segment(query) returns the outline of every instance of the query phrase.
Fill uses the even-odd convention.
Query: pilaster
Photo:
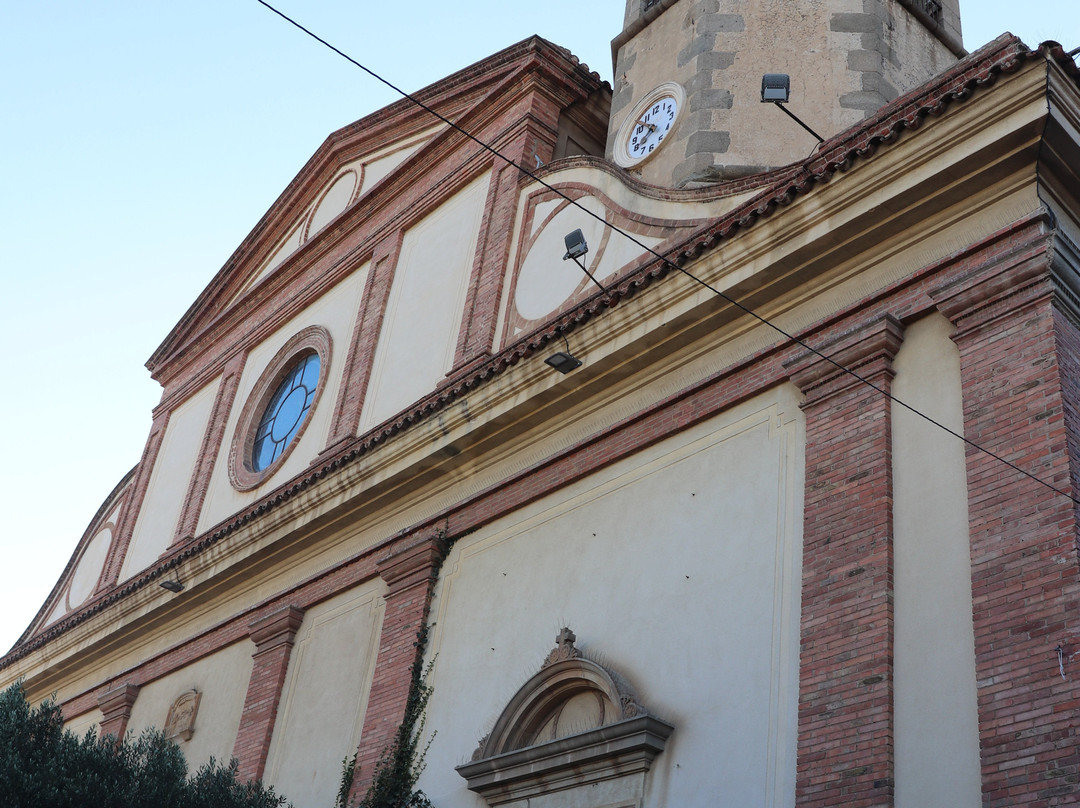
[[[356,436],[384,317],[404,236],[403,231],[399,230],[380,241],[374,248],[360,308],[347,355],[326,448],[319,457],[334,454],[344,444]]]
[[[1050,269],[1049,237],[1043,232],[1018,233],[1007,253],[986,257],[986,264],[959,282],[930,293],[940,309],[954,323],[961,360],[965,436],[988,452],[968,449],[967,459],[976,667],[984,806],[1076,804],[1080,764],[1075,725],[1075,672],[1067,664],[1061,677],[1056,651],[1077,628],[1078,578],[1076,506],[1070,499],[1078,463],[1077,437],[1080,390],[1075,299]],[[1008,467],[1002,460],[1012,463],[1038,480]],[[1066,493],[1060,495],[1038,479]]]
[[[108,735],[115,737],[119,742],[124,737],[133,707],[140,689],[138,685],[125,683],[104,691],[97,696],[97,702],[102,714],[102,719],[99,726],[99,732],[101,737]]]
[[[892,361],[902,341],[903,327],[887,314],[846,333],[821,351],[837,363],[806,353],[786,365],[792,381],[805,393],[806,469],[797,780],[798,806],[862,808],[894,805],[892,456],[889,399],[879,391],[888,392],[893,378]],[[836,366],[852,369],[877,390]]]
[[[239,760],[239,774],[242,779],[259,779],[263,775],[289,661],[296,633],[302,623],[304,610],[296,606],[286,606],[252,622],[249,626],[249,636],[256,647],[253,657],[253,664],[240,724],[232,755]]]
[[[224,435],[227,422],[238,388],[246,358],[246,353],[238,353],[229,360],[224,367],[211,414],[200,451],[197,464],[191,478],[181,514],[173,540],[174,545],[194,536]]]
[[[155,414],[150,433],[132,485],[130,495],[126,497],[118,520],[117,533],[110,547],[99,581],[98,590],[104,589],[117,584],[127,550],[147,491],[158,453],[164,438],[169,419],[170,411],[165,410]]]
[[[378,654],[357,756],[356,774],[350,796],[355,804],[366,792],[377,764],[387,748],[391,745],[403,720],[412,680],[412,668],[420,649],[416,640],[426,624],[432,593],[439,567],[449,546],[440,533],[419,539],[406,539],[378,563],[379,574],[387,585],[385,616],[381,631]]]

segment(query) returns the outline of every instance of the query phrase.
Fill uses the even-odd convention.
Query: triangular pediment
[[[407,204],[401,192],[420,173],[461,172],[461,161],[451,159],[457,150],[479,148],[437,116],[463,125],[469,132],[494,119],[499,108],[506,105],[520,79],[544,61],[565,61],[565,71],[581,69],[568,53],[535,36],[464,69],[406,98],[359,120],[330,135],[241,244],[146,364],[160,382],[173,375],[168,366],[216,323],[228,318],[230,312],[250,307],[250,295],[272,277],[289,270],[290,266],[312,259],[347,220],[369,220],[389,206]],[[542,50],[549,59],[537,58]]]

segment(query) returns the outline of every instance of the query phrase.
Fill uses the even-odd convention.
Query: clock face
[[[679,103],[674,95],[662,95],[643,110],[637,110],[637,117],[632,121],[626,144],[626,152],[631,161],[637,162],[648,156],[660,146],[674,125],[678,114]]]
[[[651,158],[671,137],[673,129],[677,126],[680,113],[685,104],[685,91],[678,83],[668,82],[656,87],[645,96],[622,121],[615,140],[612,155],[615,162],[625,168],[632,168]]]

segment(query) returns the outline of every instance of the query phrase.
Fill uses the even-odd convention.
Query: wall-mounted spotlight
[[[581,366],[582,362],[571,354],[567,352],[560,351],[553,354],[545,359],[545,363],[562,374],[566,374]]]
[[[582,270],[602,291],[607,292],[607,290],[589,271],[584,264],[579,259],[588,253],[588,245],[581,229],[578,229],[564,236],[564,240],[566,251],[563,260],[573,259]]]
[[[581,366],[583,363],[570,352],[568,340],[563,334],[564,343],[566,344],[566,352],[560,351],[553,354],[545,359],[545,363],[562,374],[566,374]]]
[[[788,103],[790,94],[790,77],[785,74],[766,74],[762,76],[761,93],[761,99],[763,103]]]
[[[563,260],[576,259],[588,253],[588,245],[581,229],[578,229],[564,236],[564,240],[566,251]]]
[[[178,580],[173,580],[167,579],[159,582],[159,586],[173,593],[178,593],[184,590],[184,585]]]
[[[825,140],[793,113],[784,106],[790,99],[790,77],[786,74],[763,74],[761,88],[761,103],[773,103],[821,143]]]

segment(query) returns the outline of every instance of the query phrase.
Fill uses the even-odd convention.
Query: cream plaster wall
[[[214,757],[217,761],[227,763],[231,758],[252,668],[253,643],[243,640],[205,657],[184,668],[144,685],[139,692],[127,726],[136,736],[147,728],[164,729],[171,705],[184,693],[193,689],[202,694],[191,739],[187,741],[177,740],[191,772]]]
[[[219,377],[193,395],[171,413],[124,560],[119,577],[120,582],[126,580],[149,566],[169,547],[173,539],[202,444],[220,381]]]
[[[225,435],[220,448],[197,529],[202,532],[262,496],[277,485],[303,471],[324,448],[339,390],[340,382],[368,271],[367,263],[342,281],[272,335],[250,351],[229,417]],[[326,385],[316,406],[308,414],[309,421],[299,443],[278,470],[254,490],[245,492],[235,491],[230,482],[228,472],[229,454],[241,411],[247,398],[259,377],[276,354],[289,339],[304,328],[313,325],[323,326],[330,334],[333,342],[331,362],[320,370],[327,375]]]
[[[452,366],[490,175],[486,174],[471,183],[406,233],[397,265],[380,336],[360,428],[361,433],[387,419],[434,390]]]
[[[100,725],[102,717],[101,711],[95,708],[78,716],[65,720],[64,725],[64,729],[71,732],[78,737],[83,737],[87,731]]]
[[[67,597],[69,605],[73,608],[82,604],[92,593],[96,586],[113,537],[113,532],[111,528],[107,527],[99,531],[91,540],[86,547],[72,576]]]
[[[380,583],[369,583],[342,594],[307,611],[292,652],[267,763],[265,781],[272,784],[298,808],[330,808],[338,790],[343,759],[351,756],[357,749],[373,673],[384,608]]]
[[[895,554],[895,632],[896,808],[977,808],[982,804],[969,544],[965,444],[895,403],[892,408]],[[950,338],[954,328],[943,316],[935,314],[909,326],[895,362],[894,396],[962,435],[963,422],[959,352]]]
[[[364,157],[361,161],[364,168],[364,177],[361,193],[365,193],[425,145],[439,129],[443,128],[443,123],[428,129],[413,138],[402,140]]]
[[[538,669],[563,624],[577,632],[579,648],[626,676],[646,707],[677,727],[665,751],[654,764],[644,805],[788,806],[793,804],[797,708],[804,435],[796,391],[784,385],[573,484],[457,542],[443,566],[433,608],[433,630],[429,655],[436,658],[427,728],[437,731],[420,785],[440,808],[482,805],[453,768],[467,760],[513,694]]]

